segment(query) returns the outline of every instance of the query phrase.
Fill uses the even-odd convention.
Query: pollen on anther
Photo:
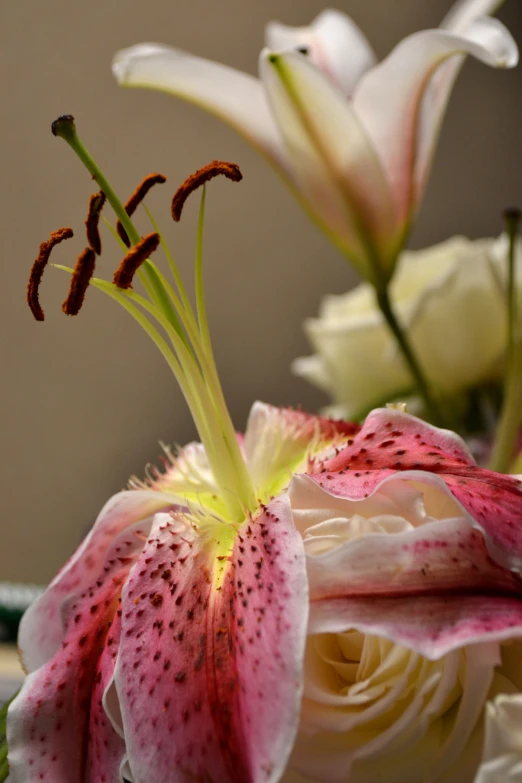
[[[157,248],[160,242],[160,236],[156,233],[152,233],[145,236],[133,247],[129,251],[114,274],[113,282],[118,288],[127,289],[132,287],[132,282],[134,275],[140,267]]]
[[[44,313],[39,302],[39,287],[44,270],[49,260],[52,249],[62,241],[73,236],[73,232],[71,228],[62,228],[52,232],[48,240],[40,244],[39,252],[37,257],[32,266],[27,288],[27,301],[35,320],[44,321]]]
[[[199,187],[218,175],[223,175],[235,182],[242,180],[242,174],[237,164],[223,161],[214,160],[207,165],[199,169],[187,178],[177,190],[172,199],[171,212],[173,220],[179,222],[184,204],[189,195]]]
[[[162,184],[166,182],[166,177],[158,173],[153,173],[145,177],[132,194],[124,205],[124,207],[130,218],[136,209],[146,196],[150,189],[156,184]],[[120,237],[127,247],[130,247],[130,241],[126,232],[119,219],[116,225],[116,229]]]
[[[67,315],[77,315],[83,304],[84,298],[95,268],[95,253],[92,248],[86,247],[79,256],[75,265],[68,295],[62,306],[63,312]]]
[[[97,255],[101,255],[101,241],[99,231],[99,220],[101,211],[106,201],[106,197],[102,190],[90,196],[87,218],[85,222],[88,243],[92,249]]]

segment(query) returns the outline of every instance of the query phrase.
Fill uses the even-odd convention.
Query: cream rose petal
[[[400,358],[393,349],[393,340],[376,312],[359,318],[353,313],[349,321],[334,317],[321,317],[327,308],[329,299],[324,299],[319,318],[307,318],[304,324],[305,331],[313,349],[317,352],[315,356],[295,360],[292,364],[292,370],[298,375],[305,378],[329,393],[335,402],[340,405],[345,417],[358,419],[374,406],[391,401],[401,394],[408,394],[414,384],[401,356]],[[351,306],[348,298],[347,307]]]
[[[522,783],[522,694],[509,695],[499,694],[486,708],[485,740],[483,758],[475,779],[475,783]]]

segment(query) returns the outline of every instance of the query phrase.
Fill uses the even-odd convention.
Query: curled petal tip
[[[112,63],[112,73],[119,85],[125,85],[130,78],[133,64],[138,60],[142,60],[162,53],[167,47],[161,44],[155,43],[142,43],[118,51],[114,56]]]
[[[514,68],[519,62],[519,51],[516,42],[509,31],[502,22],[495,18],[485,17],[479,17],[473,21],[465,34],[470,40],[483,48],[482,59],[487,64],[501,68]]]

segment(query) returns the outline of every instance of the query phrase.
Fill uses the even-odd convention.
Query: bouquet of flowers
[[[516,208],[507,209],[500,238],[471,241],[459,236],[419,252],[404,249],[426,184],[439,129],[450,91],[466,54],[498,68],[517,65],[517,46],[507,29],[492,16],[499,0],[460,0],[438,28],[409,35],[379,64],[363,34],[345,14],[326,10],[307,28],[269,24],[258,79],[166,46],[141,44],[116,54],[113,71],[120,84],[162,90],[194,102],[229,122],[270,158],[303,206],[364,279],[354,291],[325,299],[319,316],[305,324],[315,353],[295,361],[294,370],[329,393],[333,404],[320,415],[254,402],[244,434],[236,432],[221,387],[207,319],[203,278],[203,239],[206,187],[218,175],[237,183],[243,178],[238,164],[215,160],[185,179],[171,198],[172,219],[179,222],[186,200],[200,196],[193,292],[189,291],[158,224],[144,202],[151,187],[166,182],[162,173],[147,176],[124,203],[81,140],[71,114],[53,121],[53,134],[67,143],[98,185],[88,203],[85,245],[73,268],[53,264],[71,277],[63,312],[77,316],[91,287],[100,290],[133,316],[165,358],[185,398],[201,442],[165,451],[164,465],[108,501],[82,544],[22,619],[18,645],[27,676],[21,689],[0,715],[0,782],[31,783],[522,783],[522,482],[516,475],[522,413],[522,257]],[[55,245],[74,236],[72,228],[59,228],[42,245],[30,272],[27,299],[35,319],[44,320],[38,287]],[[95,273],[102,250],[100,220],[110,229],[119,261],[109,281]],[[134,216],[142,206],[150,223],[149,233],[139,233]],[[107,203],[116,223],[104,218]]]

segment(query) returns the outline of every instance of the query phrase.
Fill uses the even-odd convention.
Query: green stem
[[[507,338],[507,356],[511,357],[515,349],[515,333],[518,327],[517,298],[517,292],[515,276],[516,272],[515,265],[515,250],[520,214],[517,210],[512,209],[505,212],[506,232],[509,240],[508,261],[508,280],[507,287],[508,309]]]
[[[522,367],[522,343],[518,342],[512,345],[512,355],[506,370],[502,410],[497,427],[494,446],[489,466],[491,470],[502,473],[508,473],[513,460],[515,447],[522,417],[522,399],[520,382]]]
[[[515,251],[520,213],[516,210],[510,210],[505,213],[506,230],[509,240],[507,294],[507,337],[506,360],[502,409],[497,428],[495,441],[489,467],[496,472],[508,473],[512,463],[515,447],[522,418],[522,390],[520,381],[522,377],[522,337],[519,333],[516,279]]]
[[[444,426],[444,418],[439,405],[432,391],[408,339],[394,312],[390,298],[388,284],[375,290],[378,305],[387,323],[395,338],[414,379],[418,390],[424,401],[433,423],[439,426]]]

